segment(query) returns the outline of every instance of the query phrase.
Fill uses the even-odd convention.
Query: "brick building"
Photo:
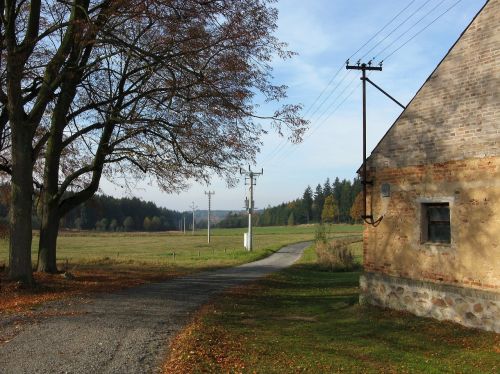
[[[464,325],[500,332],[500,60],[500,0],[489,0],[460,37],[376,147],[367,161],[368,180],[374,181],[368,192],[368,208],[375,218],[384,216],[377,228],[366,224],[364,234],[364,274],[360,280],[361,302],[409,311],[417,315],[455,321]]]

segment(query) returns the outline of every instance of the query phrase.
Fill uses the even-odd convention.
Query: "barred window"
[[[450,244],[451,242],[450,210],[449,203],[424,203],[422,206],[422,242]]]

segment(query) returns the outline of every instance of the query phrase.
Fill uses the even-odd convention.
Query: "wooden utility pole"
[[[367,215],[367,184],[372,184],[372,182],[367,180],[366,150],[366,78],[366,71],[381,71],[383,66],[371,66],[371,61],[367,64],[358,62],[357,65],[350,65],[348,60],[346,64],[346,69],[351,70],[362,70],[362,77],[360,78],[362,81],[362,95],[363,133],[363,173],[362,177],[363,195],[363,213],[362,217],[365,221],[368,219],[373,219],[373,215]]]
[[[366,75],[366,71],[382,71],[382,62],[377,66],[372,66],[372,62],[371,60],[367,63],[361,63],[359,60],[356,65],[349,65],[349,60],[346,60],[346,70],[361,70],[362,74],[361,78],[362,82],[362,103],[363,125],[363,173],[362,177],[363,193],[363,213],[362,217],[365,222],[372,225],[376,225],[382,218],[382,217],[375,221],[372,213],[367,215],[367,184],[373,185],[373,181],[368,181],[367,178],[366,151],[366,84],[367,81],[405,110],[405,106],[392,97],[385,91],[369,79]]]

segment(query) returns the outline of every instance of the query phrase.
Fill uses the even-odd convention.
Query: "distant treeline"
[[[260,226],[291,225],[324,222],[322,221],[337,223],[354,223],[356,220],[351,215],[351,209],[356,197],[362,188],[360,179],[356,177],[353,181],[345,179],[341,180],[337,177],[332,184],[328,178],[323,185],[318,184],[314,190],[309,186],[306,188],[301,198],[272,207],[268,207],[262,211],[255,214],[255,225]],[[247,224],[247,215],[239,213],[229,213],[227,217],[218,224],[219,227],[245,227]]]
[[[61,227],[87,230],[94,229],[101,231],[149,231],[174,230],[179,228],[179,222],[182,216],[180,212],[158,207],[154,202],[148,202],[135,198],[122,198],[118,199],[110,196],[102,195],[97,195],[79,207],[67,214],[62,220]]]
[[[135,198],[116,198],[104,195],[94,195],[90,200],[68,213],[61,221],[60,228],[84,230],[113,231],[146,231],[177,230],[182,217],[182,213],[164,208],[159,207],[152,202],[148,202]],[[7,222],[8,210],[6,199],[0,199],[0,222]],[[35,207],[36,215],[32,217],[33,221],[33,228],[38,228],[40,224],[40,220],[43,213],[38,210],[35,202]]]

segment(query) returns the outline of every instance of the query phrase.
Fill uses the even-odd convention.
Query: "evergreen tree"
[[[348,180],[343,180],[342,183],[341,193],[339,202],[340,218],[342,222],[350,222],[350,209],[352,204],[351,197],[351,182]]]
[[[313,192],[310,186],[307,186],[307,187],[303,194],[302,201],[306,217],[306,223],[309,223],[312,217],[313,197]]]
[[[328,177],[324,184],[323,189],[323,195],[325,199],[330,195],[331,195],[333,191],[331,186],[330,184],[330,180]]]
[[[341,192],[342,186],[340,181],[338,177],[336,177],[332,186],[332,192],[337,206],[340,207]],[[337,210],[336,215],[336,222],[340,222],[340,214],[339,210]]]
[[[314,220],[317,222],[321,222],[321,215],[323,208],[324,201],[324,197],[322,187],[319,183],[316,187],[316,188],[314,196],[313,209]]]

